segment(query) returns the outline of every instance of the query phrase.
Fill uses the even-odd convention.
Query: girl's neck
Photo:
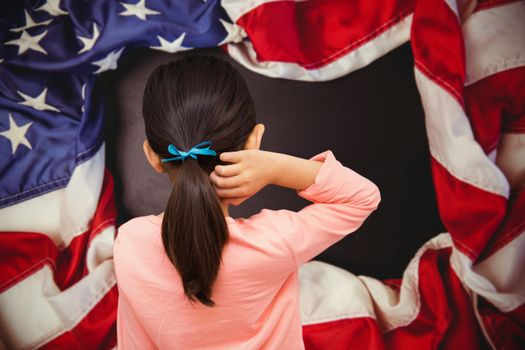
[[[229,217],[230,216],[229,213],[229,205],[221,202],[221,208],[225,217]]]

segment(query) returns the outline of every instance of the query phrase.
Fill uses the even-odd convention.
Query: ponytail
[[[173,182],[172,191],[166,207],[162,223],[162,241],[168,257],[181,276],[185,296],[192,302],[197,301],[208,306],[216,305],[211,298],[212,288],[219,271],[223,248],[228,239],[227,225],[219,200],[209,178],[209,174],[220,161],[217,157],[203,157],[183,159],[192,147],[205,148],[201,143],[212,141],[216,152],[227,152],[241,150],[255,125],[255,107],[244,79],[230,63],[214,56],[186,56],[159,66],[151,73],[144,89],[142,108],[146,136],[151,149],[162,159],[178,158],[165,167]]]
[[[217,277],[221,261],[222,250],[228,239],[228,232],[226,222],[217,196],[207,174],[199,165],[198,161],[191,159],[186,159],[177,167],[175,179],[170,197],[167,204],[162,223],[162,239],[165,250],[169,258],[180,274],[185,294],[191,302],[197,300],[207,306],[214,306],[215,302],[211,298],[212,287]]]

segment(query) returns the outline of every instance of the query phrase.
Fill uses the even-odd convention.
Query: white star
[[[239,26],[234,23],[230,23],[222,19],[219,19],[223,25],[225,30],[227,31],[227,36],[217,45],[220,46],[227,43],[233,42],[237,43],[242,41],[244,39],[243,38],[247,37],[247,34],[243,28]]]
[[[26,124],[19,126],[16,124],[11,114],[9,112],[9,125],[10,123],[9,129],[4,131],[0,132],[0,135],[6,138],[11,142],[12,154],[14,155],[19,145],[22,144],[31,149],[33,148],[30,143],[27,139],[25,135],[28,129],[33,122],[30,122]]]
[[[186,33],[184,32],[177,38],[173,41],[171,42],[165,39],[160,36],[157,36],[158,40],[159,40],[160,46],[150,46],[150,48],[154,49],[171,53],[174,53],[178,51],[182,51],[192,49],[190,48],[181,46],[185,37]]]
[[[120,50],[111,52],[107,57],[101,60],[92,62],[92,64],[96,65],[100,67],[95,73],[94,71],[95,74],[112,69],[116,69],[117,67],[117,62],[121,54],[124,49],[124,47],[123,46]]]
[[[77,37],[82,43],[84,46],[77,54],[91,50],[91,49],[95,43],[98,38],[100,34],[97,27],[95,23],[93,23],[93,37],[91,38],[84,37],[78,36]]]
[[[39,41],[47,34],[47,30],[39,35],[31,36],[24,30],[20,38],[9,41],[4,44],[19,45],[18,54],[19,55],[23,53],[30,49],[41,52],[47,55],[47,52],[40,46]]]
[[[64,15],[68,15],[68,12],[61,9],[59,6],[61,0],[48,0],[45,4],[40,7],[36,9],[37,11],[42,10],[47,12],[51,15],[53,16]]]
[[[142,20],[146,20],[146,15],[156,15],[161,14],[160,12],[156,11],[146,8],[145,4],[145,0],[138,0],[140,1],[136,4],[129,4],[121,2],[121,6],[122,5],[127,9],[123,12],[119,13],[120,15],[125,16],[136,16],[140,19]]]
[[[61,112],[58,109],[46,103],[45,101],[47,93],[47,88],[45,88],[38,96],[34,98],[19,91],[16,92],[23,97],[25,101],[21,102],[17,102],[20,104],[33,107],[34,109],[41,110],[48,110],[57,112]]]
[[[25,26],[10,29],[10,31],[17,32],[33,27],[41,25],[45,25],[51,22],[53,20],[49,20],[37,23],[32,19],[27,10],[23,10],[25,11]]]
[[[85,89],[87,84],[85,82],[82,86],[81,91],[81,96],[85,103]],[[84,103],[83,103],[81,107],[81,111],[84,112],[85,112]]]

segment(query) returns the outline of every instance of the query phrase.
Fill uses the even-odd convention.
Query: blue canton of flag
[[[0,208],[66,186],[76,166],[94,154],[102,143],[103,115],[101,105],[93,106],[91,92],[96,76],[105,71],[117,68],[119,59],[124,55],[128,47],[147,47],[171,53],[201,47],[212,47],[239,40],[239,32],[230,21],[218,1],[175,1],[131,0],[123,1],[101,0],[86,1],[48,0],[38,2],[32,1],[20,2],[4,3],[1,37],[3,44],[0,54],[0,166]]]

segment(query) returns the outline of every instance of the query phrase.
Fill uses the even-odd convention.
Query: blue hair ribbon
[[[170,161],[183,160],[189,157],[194,158],[192,159],[197,159],[197,155],[216,156],[217,154],[215,150],[211,149],[211,141],[205,141],[193,147],[187,152],[178,150],[172,143],[168,147],[168,152],[176,157],[170,158],[165,158],[161,160],[162,163]]]

